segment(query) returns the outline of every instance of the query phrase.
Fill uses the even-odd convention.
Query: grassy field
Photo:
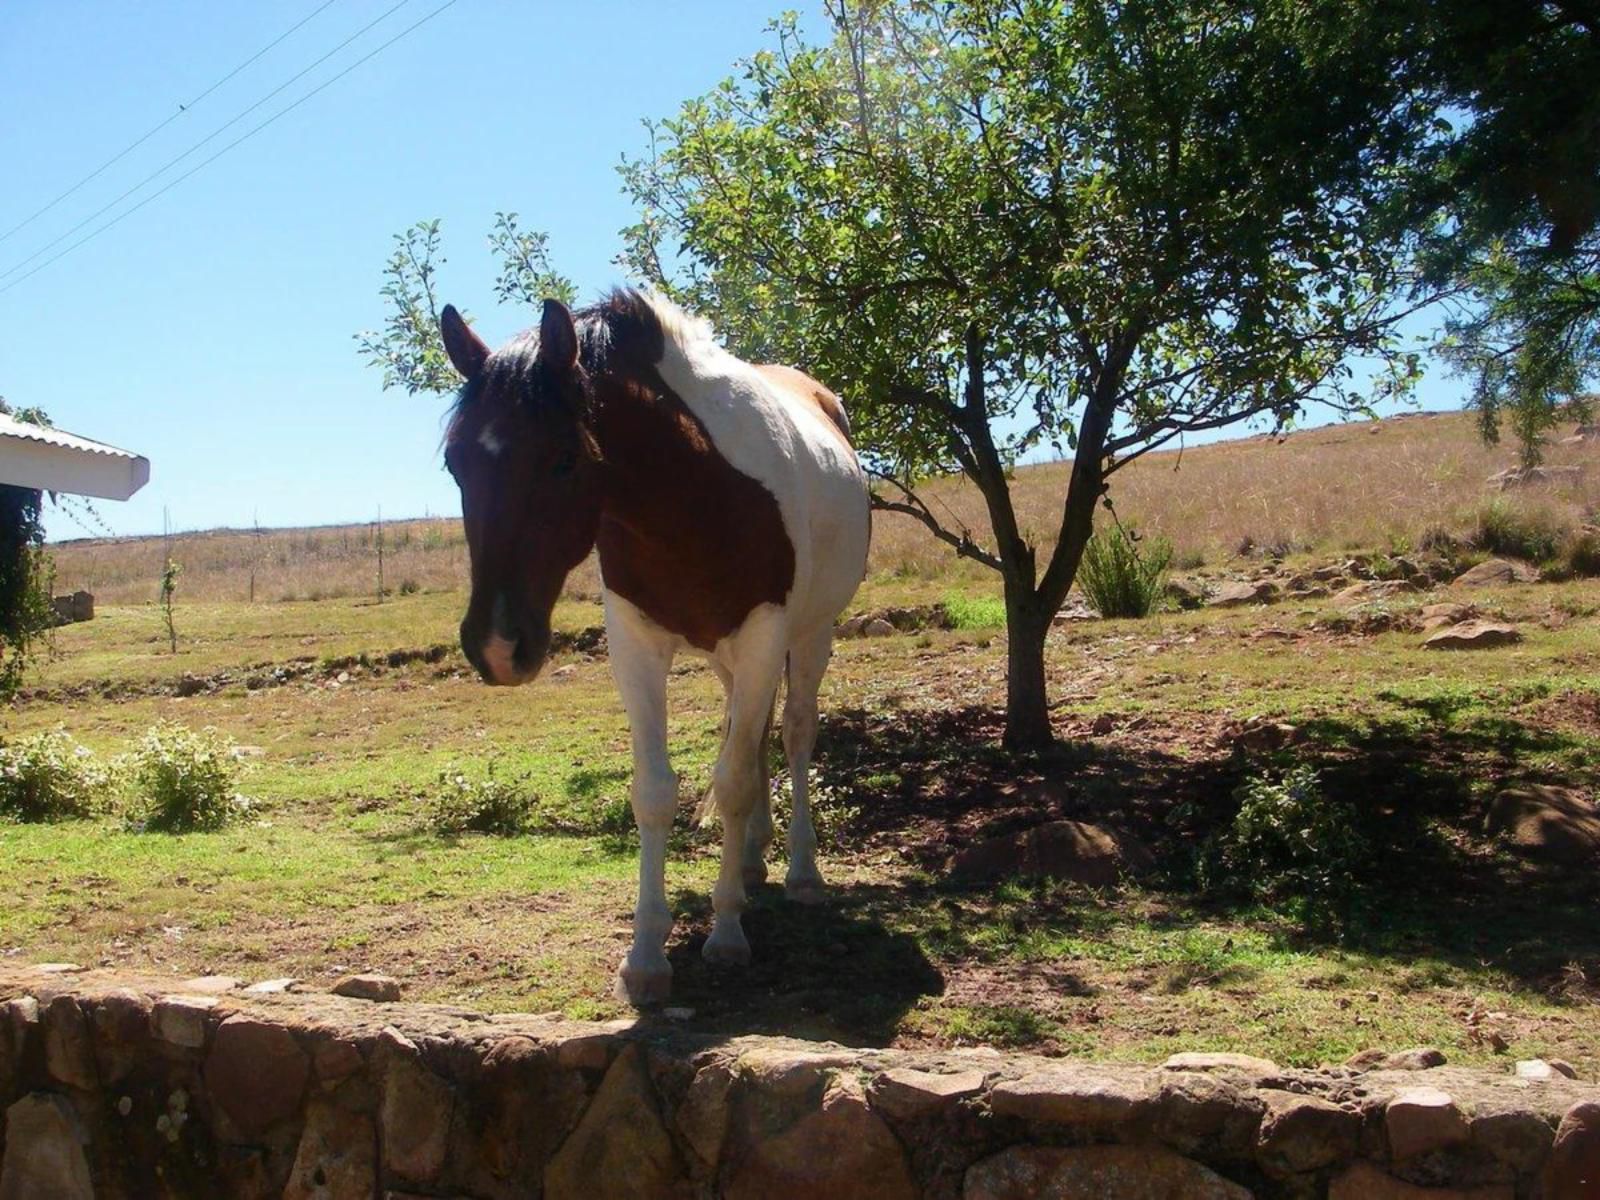
[[[856,612],[946,601],[964,628],[841,642],[824,690],[818,778],[829,905],[802,910],[763,888],[745,918],[756,960],[746,972],[714,972],[700,961],[715,871],[714,834],[690,827],[689,814],[708,778],[722,706],[715,678],[693,659],[675,668],[671,742],[684,793],[669,871],[676,1004],[706,1031],[770,1031],[870,1044],[977,1044],[1145,1060],[1192,1047],[1244,1050],[1292,1063],[1334,1062],[1364,1048],[1435,1044],[1460,1063],[1562,1056],[1592,1079],[1600,1069],[1600,888],[1595,871],[1536,871],[1483,835],[1484,803],[1506,784],[1549,781],[1593,789],[1600,772],[1600,580],[1514,585],[1471,595],[1484,614],[1516,621],[1525,640],[1490,652],[1423,651],[1414,611],[1439,595],[1403,595],[1350,617],[1321,600],[1058,625],[1047,648],[1059,748],[1020,761],[999,751],[1005,651],[991,580],[955,568],[909,529],[883,522]],[[594,1017],[622,1016],[609,984],[629,938],[636,846],[627,805],[628,735],[603,654],[582,653],[600,610],[581,577],[555,613],[564,648],[533,688],[489,690],[472,678],[453,641],[464,599],[450,570],[380,604],[362,595],[360,531],[334,529],[188,539],[175,656],[152,604],[104,602],[96,621],[57,630],[54,654],[3,718],[6,738],[59,727],[111,757],[160,719],[219,728],[243,746],[253,815],[223,832],[177,836],[129,832],[119,820],[0,826],[8,903],[0,908],[0,954],[196,974],[293,975],[319,986],[352,969],[391,971],[415,998]],[[1360,545],[1394,553],[1433,524],[1467,522],[1493,464],[1455,417],[1418,419],[1213,447],[1131,470],[1123,509],[1172,534],[1209,573],[1253,573],[1260,557],[1235,557],[1238,542],[1274,543],[1308,566]],[[1199,881],[1197,852],[1232,820],[1242,780],[1313,764],[1330,801],[1349,807],[1371,850],[1348,879],[1352,906],[1343,924],[1323,925]],[[1018,883],[956,888],[944,868],[951,853],[977,839],[1062,817],[1115,824],[1153,847],[1161,869],[1112,889]],[[533,834],[441,837],[425,821],[442,772],[482,773],[488,763],[537,794]],[[92,561],[114,597],[139,595],[154,542],[66,546],[59,554],[65,583]],[[285,546],[282,570],[257,576],[258,603],[240,600],[240,544]],[[437,566],[462,556],[454,527],[415,523],[408,552]],[[1580,487],[1523,501],[1567,519],[1597,502]],[[1270,753],[1240,736],[1264,719],[1293,726]],[[1048,466],[1023,473],[1029,512],[1051,503]],[[1265,500],[1285,471],[1297,481],[1278,504]],[[959,487],[938,484],[952,510],[971,501]]]
[[[1112,493],[1122,519],[1172,540],[1180,561],[1224,561],[1244,544],[1324,552],[1418,544],[1431,530],[1468,531],[1485,499],[1484,479],[1516,461],[1512,446],[1484,448],[1471,415],[1450,412],[1324,427],[1277,437],[1256,437],[1149,455],[1114,478]],[[375,524],[259,531],[226,530],[178,534],[171,550],[184,569],[178,586],[184,600],[282,602],[377,595],[379,530]],[[119,540],[85,539],[56,547],[57,591],[86,589],[108,604],[152,603],[158,593],[166,542],[157,537]],[[382,529],[384,587],[394,591],[451,591],[466,584],[468,559],[458,519],[389,521]],[[905,580],[991,582],[984,567],[953,563],[948,551],[908,517],[876,514],[871,571]],[[1027,535],[1044,542],[1057,528],[1068,465],[1049,464],[1019,469],[1014,490],[1020,525]],[[1566,526],[1600,506],[1600,469],[1585,478],[1517,498],[1517,503]],[[934,511],[953,525],[965,522],[983,542],[988,528],[981,499],[965,480],[939,480],[924,489]],[[569,597],[594,600],[599,590],[593,562],[584,564],[568,582]],[[1552,446],[1548,462],[1562,466],[1594,461],[1593,442],[1583,446]]]

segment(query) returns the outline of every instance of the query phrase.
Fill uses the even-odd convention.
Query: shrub
[[[1517,508],[1502,498],[1495,498],[1478,509],[1471,541],[1477,548],[1496,555],[1509,556],[1536,562],[1548,561],[1556,556],[1561,543],[1564,531],[1559,521],[1547,512]]]
[[[1560,556],[1563,573],[1575,577],[1600,577],[1600,529],[1585,528],[1569,533],[1562,546]]]
[[[162,722],[147,730],[128,762],[134,796],[127,815],[136,828],[172,833],[217,829],[248,809],[248,802],[235,790],[241,768],[233,741],[210,726],[198,731],[174,722]]]
[[[1235,793],[1240,805],[1231,825],[1213,838],[1202,866],[1201,883],[1209,891],[1242,893],[1257,901],[1284,908],[1309,925],[1339,925],[1349,914],[1357,883],[1369,854],[1368,844],[1358,829],[1355,811],[1349,804],[1325,797],[1316,770],[1300,764],[1277,778],[1259,776],[1246,780]]]
[[[941,602],[952,629],[984,629],[1003,628],[1006,624],[1005,604],[999,597],[983,596],[975,597],[952,592],[947,594]]]
[[[21,822],[45,822],[94,817],[104,810],[111,783],[111,772],[87,749],[60,730],[30,736],[0,748],[0,818]]]
[[[847,829],[860,817],[860,808],[850,803],[845,789],[827,782],[813,764],[809,776],[808,801],[819,850],[826,853],[840,849]],[[792,818],[792,790],[786,786],[787,773],[772,780],[772,813],[775,828],[786,831]]]
[[[490,758],[481,777],[474,777],[458,764],[440,772],[433,792],[427,799],[426,822],[435,833],[448,836],[471,832],[505,835],[518,834],[528,826],[537,801],[526,776],[509,776],[499,773],[500,761]]]
[[[398,588],[398,594],[402,596],[408,596],[416,594],[420,591],[420,585],[415,579],[407,578],[401,581]]]
[[[1164,596],[1167,569],[1172,557],[1171,544],[1164,538],[1141,538],[1116,526],[1095,534],[1086,546],[1078,575],[1079,583],[1090,602],[1102,617],[1144,617],[1157,610]]]

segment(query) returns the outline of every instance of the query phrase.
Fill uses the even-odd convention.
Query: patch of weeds
[[[825,853],[836,851],[844,845],[847,833],[861,815],[860,807],[850,803],[848,791],[841,785],[829,783],[814,764],[810,769],[808,799],[819,850]],[[772,786],[772,809],[774,826],[786,831],[792,818],[792,790],[786,786],[787,773],[773,777]]]
[[[1566,531],[1558,520],[1547,512],[1516,507],[1502,498],[1495,498],[1480,507],[1475,515],[1471,540],[1476,547],[1492,554],[1508,556],[1543,563],[1556,557]]]
[[[451,836],[470,832],[501,835],[513,835],[523,832],[530,824],[537,800],[527,776],[505,774],[500,759],[490,758],[479,777],[458,765],[441,770],[432,792],[426,799],[425,823],[436,834]]]
[[[134,794],[126,815],[131,825],[138,829],[177,833],[217,829],[249,810],[249,802],[237,792],[237,781],[242,769],[233,740],[210,726],[197,731],[175,722],[161,722],[147,731],[128,760],[127,767]]]
[[[990,596],[972,596],[952,592],[945,595],[942,604],[951,628],[959,630],[969,630],[1003,628],[1006,624],[1006,614],[1003,599]]]
[[[0,745],[0,820],[32,823],[91,818],[104,812],[114,773],[85,748],[63,731],[57,730],[26,737],[8,745]]]
[[[1141,538],[1117,525],[1093,535],[1085,548],[1077,579],[1089,601],[1103,618],[1142,618],[1159,609],[1164,598],[1167,570],[1172,558],[1172,544],[1163,537]]]
[[[1302,763],[1276,778],[1263,775],[1247,779],[1235,793],[1240,806],[1231,824],[1213,836],[1202,854],[1199,875],[1202,888],[1215,894],[1237,893],[1282,911],[1311,928],[1342,928],[1358,898],[1357,883],[1371,854],[1358,826],[1353,806],[1325,795],[1316,770]]]
[[[1003,1004],[986,1005],[939,1006],[928,1013],[930,1023],[936,1025],[944,1036],[956,1042],[980,1043],[1000,1047],[1020,1047],[1033,1045],[1050,1037],[1057,1029],[1056,1023],[1028,1008]]]
[[[1572,577],[1600,577],[1600,531],[1593,529],[1582,529],[1571,532],[1564,541],[1560,551],[1560,566],[1562,573]]]

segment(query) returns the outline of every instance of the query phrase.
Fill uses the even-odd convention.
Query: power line
[[[297,108],[354,70],[454,5],[458,0],[446,1],[403,30],[289,105],[225,146],[214,154],[139,202],[37,266],[0,288],[2,295],[128,217]]]
[[[321,5],[185,104],[180,104],[177,110],[42,207],[8,230],[0,234],[0,242],[3,242],[76,192],[210,95],[337,1],[326,0]]]
[[[0,273],[0,281],[11,276],[104,214],[188,157],[348,46],[411,1],[398,0],[393,5],[317,59],[204,137],[54,239]]]

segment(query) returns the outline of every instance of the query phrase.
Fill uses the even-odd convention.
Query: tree
[[[1408,45],[1419,49],[1408,63],[1396,63],[1462,118],[1450,137],[1427,149],[1418,221],[1434,231],[1421,247],[1429,277],[1461,288],[1441,341],[1445,357],[1473,381],[1469,402],[1480,414],[1485,439],[1497,442],[1502,418],[1509,419],[1524,469],[1539,463],[1545,434],[1566,419],[1588,420],[1593,408],[1581,391],[1600,371],[1600,93],[1600,13],[1578,0],[1516,6],[1489,0],[1419,0],[1410,6]]]
[[[1398,199],[1429,117],[1388,69],[1404,49],[1381,1],[1071,3],[1066,0],[829,0],[830,39],[810,45],[789,18],[774,25],[775,46],[748,59],[743,72],[651,128],[651,153],[622,170],[642,217],[627,233],[627,265],[709,317],[743,356],[799,363],[842,391],[878,482],[878,507],[913,516],[960,554],[999,572],[1009,625],[1006,745],[1033,748],[1050,741],[1043,640],[1074,579],[1098,507],[1116,473],[1152,449],[1253,417],[1286,426],[1312,401],[1357,411],[1372,398],[1351,371],[1352,353],[1375,363],[1378,393],[1405,390],[1418,370],[1393,333],[1410,283]],[[1056,528],[1023,529],[1009,494],[1012,466],[1045,443],[1075,453]],[[973,481],[987,505],[989,536],[947,526],[916,493],[919,479],[957,470]]]
[[[420,392],[447,393],[460,386],[461,380],[447,358],[439,333],[439,305],[435,289],[437,270],[446,260],[440,255],[441,222],[427,219],[394,236],[395,248],[384,270],[380,293],[389,311],[383,330],[356,333],[359,353],[383,372],[382,388],[399,387],[412,394]],[[497,300],[535,306],[549,296],[570,304],[577,293],[570,279],[556,272],[550,264],[547,236],[542,232],[520,230],[516,212],[498,212],[487,242],[499,258],[501,270],[493,285]]]
[[[51,597],[53,575],[50,560],[43,548],[43,495],[41,490],[0,483],[0,700],[9,699],[17,690],[37,639],[51,627],[53,620]],[[26,423],[49,426],[49,417],[38,408],[14,409],[0,396],[0,413]]]

